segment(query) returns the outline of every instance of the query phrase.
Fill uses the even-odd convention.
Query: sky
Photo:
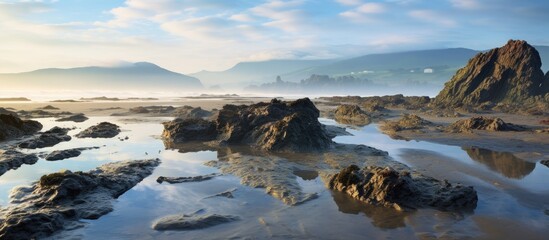
[[[274,59],[318,59],[343,58],[367,54],[410,50],[461,47],[482,50],[500,46],[510,39],[523,39],[534,45],[549,45],[549,32],[547,26],[549,22],[549,0],[398,0],[369,1],[361,0],[125,0],[0,0],[0,72],[19,72],[52,67],[64,68],[84,66],[112,66],[129,62],[148,61],[177,72],[190,73],[206,70],[224,70],[241,61],[258,61]]]

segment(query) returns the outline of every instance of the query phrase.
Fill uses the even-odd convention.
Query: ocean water
[[[54,126],[78,128],[68,132],[72,136],[87,127],[105,120],[119,125],[123,132],[113,139],[74,139],[49,148],[22,151],[39,153],[68,148],[100,146],[99,149],[83,151],[79,157],[52,162],[41,159],[35,165],[24,165],[19,169],[9,171],[0,177],[0,206],[7,206],[10,189],[18,185],[27,185],[39,179],[42,175],[66,169],[73,171],[86,171],[106,163],[115,161],[159,158],[163,161],[153,174],[115,200],[114,211],[96,220],[82,220],[86,223],[84,228],[61,233],[53,238],[112,239],[289,239],[390,239],[465,238],[497,239],[506,238],[542,239],[549,234],[549,198],[549,168],[538,163],[528,162],[508,153],[475,148],[470,146],[460,147],[417,141],[395,140],[379,132],[375,124],[360,128],[347,128],[354,136],[342,136],[335,138],[336,142],[368,145],[388,152],[391,157],[431,176],[474,186],[478,193],[479,201],[474,213],[461,214],[425,209],[408,212],[401,212],[379,207],[365,205],[342,194],[328,190],[321,179],[315,171],[295,171],[295,178],[304,192],[318,194],[318,198],[297,206],[288,206],[266,193],[265,189],[249,187],[241,184],[237,176],[225,175],[203,182],[172,184],[160,184],[155,181],[160,176],[192,176],[219,172],[217,168],[207,167],[204,163],[219,158],[216,151],[181,153],[176,150],[166,150],[160,137],[163,127],[160,123],[170,118],[92,117],[84,123],[56,122],[52,118],[38,119],[46,130]],[[151,226],[158,218],[174,214],[190,214],[198,211],[206,213],[232,215],[238,216],[241,220],[204,229],[189,231],[155,231]],[[210,196],[234,188],[234,199]],[[321,119],[324,124],[337,125],[333,120]],[[127,136],[128,140],[119,140]]]

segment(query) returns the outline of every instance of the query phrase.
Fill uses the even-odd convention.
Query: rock
[[[402,118],[397,121],[385,121],[380,127],[380,129],[386,132],[396,132],[408,130],[415,130],[422,129],[429,126],[433,126],[434,124],[433,123],[413,114],[404,114]]]
[[[540,161],[540,163],[548,167],[549,167],[549,159],[544,160]]]
[[[216,194],[205,198],[223,197],[228,198],[232,198],[230,199],[234,198],[233,191],[234,193],[237,189],[236,188],[232,188],[232,189],[227,190]]]
[[[16,169],[23,165],[24,164],[30,164],[30,165],[34,164],[38,161],[38,157],[34,154],[26,154],[19,152],[15,150],[6,150],[0,154],[0,176],[4,174],[6,172],[10,170]]]
[[[305,98],[290,102],[284,102],[274,99],[269,103],[259,103],[251,105],[226,105],[219,112],[215,121],[211,122],[196,120],[191,121],[177,120],[164,124],[165,128],[163,135],[166,141],[173,142],[180,140],[187,141],[187,139],[193,140],[204,135],[205,140],[213,139],[212,123],[216,128],[217,134],[215,138],[219,144],[236,145],[249,145],[270,151],[306,151],[327,149],[331,146],[332,140],[318,120],[319,111],[309,99]]]
[[[99,147],[90,147],[88,148],[77,148],[62,150],[57,150],[52,152],[45,157],[45,160],[52,161],[54,161],[66,159],[76,157],[80,155],[82,151],[87,150],[95,149],[99,149]]]
[[[352,136],[352,134],[345,130],[347,129],[345,128],[332,125],[323,125],[324,130],[328,136],[329,137],[333,139],[334,138],[338,136]]]
[[[114,137],[120,133],[120,130],[118,125],[107,122],[102,122],[98,124],[90,127],[77,134],[76,137],[81,138],[110,138]]]
[[[58,119],[56,121],[60,122],[67,121],[79,122],[83,122],[89,119],[82,113],[78,114],[76,114],[71,116]]]
[[[371,123],[371,119],[369,115],[358,106],[356,105],[343,104],[343,105],[338,106],[335,112],[335,120],[340,123],[346,124],[359,125],[367,125]]]
[[[14,204],[0,210],[0,239],[30,239],[45,238],[62,229],[74,229],[75,225],[81,227],[80,219],[97,219],[113,210],[113,201],[152,173],[155,167],[159,165],[160,160],[156,159],[131,161],[109,163],[88,172],[75,172],[65,171],[42,176],[39,181],[28,187],[15,187],[10,194],[10,202]]]
[[[549,125],[549,119],[544,119],[542,120],[541,121],[540,119],[539,124],[548,125]]]
[[[173,215],[167,216],[157,220],[153,223],[152,228],[155,230],[163,231],[168,230],[193,230],[202,229],[214,226],[239,220],[240,218],[236,216],[228,215],[209,214],[207,215],[186,215]]]
[[[208,121],[201,119],[193,118],[191,119],[176,119],[172,121],[163,123],[164,127],[164,130],[162,134],[162,137],[167,140],[174,143],[182,143],[192,141],[210,141],[216,139],[217,133],[216,126],[214,122]]]
[[[544,75],[541,69],[542,62],[539,54],[537,50],[525,41],[514,40],[510,40],[505,46],[480,53],[470,60],[466,66],[458,71],[450,81],[445,84],[445,88],[438,94],[433,103],[438,106],[445,107],[477,106],[486,102],[493,103],[510,103],[517,104],[524,103],[528,99],[535,96],[542,96],[549,93],[549,82],[544,81]]]
[[[474,130],[501,131],[523,131],[527,129],[521,126],[508,123],[505,123],[502,119],[498,118],[489,118],[480,116],[482,117],[474,117],[467,119],[460,120],[445,128],[447,132],[456,133],[470,133]]]
[[[40,148],[50,147],[58,144],[58,143],[71,140],[71,137],[67,134],[70,129],[64,128],[54,127],[47,131],[42,133],[37,137],[21,142],[18,146],[21,148],[33,149]]]
[[[51,105],[48,105],[41,108],[37,108],[39,109],[46,110],[58,110],[60,109]]]
[[[429,104],[431,100],[428,96],[405,96],[401,94],[396,95],[382,96],[363,97],[355,96],[349,96],[343,97],[339,96],[333,97],[322,97],[319,99],[330,101],[328,102],[344,103],[348,104],[349,103],[355,104],[360,106],[369,113],[381,112],[388,108],[415,110],[423,108]]]
[[[471,211],[475,209],[478,200],[476,191],[471,187],[466,187],[459,184],[453,185],[444,180],[444,182],[419,174],[415,174],[405,171],[400,172],[388,167],[369,166],[361,170],[357,165],[351,165],[333,176],[329,182],[329,188],[338,191],[344,192],[354,198],[369,204],[383,206],[401,210],[421,208],[433,208],[445,211]]]
[[[70,112],[52,112],[46,111],[39,109],[40,110],[35,110],[29,111],[21,110],[16,113],[20,116],[20,117],[29,119],[32,118],[42,118],[55,117],[59,117],[63,116],[72,115],[72,113]]]
[[[14,114],[5,114],[1,113],[0,116],[0,141],[4,141],[9,140],[23,136],[33,134],[37,132],[43,128],[42,124],[36,121],[30,120],[22,120]]]
[[[166,177],[162,176],[158,177],[156,181],[161,184],[164,182],[167,182],[171,184],[189,182],[199,182],[209,180],[214,178],[215,177],[220,176],[220,174],[216,173],[211,173],[213,174],[195,176],[191,177]]]

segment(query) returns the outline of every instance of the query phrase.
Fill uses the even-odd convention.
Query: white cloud
[[[370,14],[382,13],[385,12],[385,7],[383,4],[377,3],[367,3],[359,6],[356,10],[358,12]]]
[[[348,6],[354,6],[362,4],[362,1],[360,0],[337,0],[335,1],[343,5]]]
[[[482,7],[481,3],[477,0],[450,0],[451,3],[453,7],[460,9],[469,10],[477,10],[481,8],[483,8]]]
[[[415,10],[409,12],[409,16],[411,16],[411,17],[425,22],[443,26],[446,27],[453,27],[457,26],[457,22],[442,15],[434,11],[428,10]]]

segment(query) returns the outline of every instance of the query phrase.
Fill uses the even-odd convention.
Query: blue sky
[[[72,67],[90,65],[110,65],[138,61],[150,61],[178,72],[189,73],[203,70],[223,70],[241,61],[253,61],[273,59],[309,59],[342,58],[364,54],[407,50],[455,47],[465,47],[475,49],[487,49],[502,45],[509,39],[523,39],[535,45],[549,45],[549,2],[542,0],[390,0],[376,1],[354,0],[255,0],[48,0],[0,1],[0,72],[17,72],[49,67]]]

